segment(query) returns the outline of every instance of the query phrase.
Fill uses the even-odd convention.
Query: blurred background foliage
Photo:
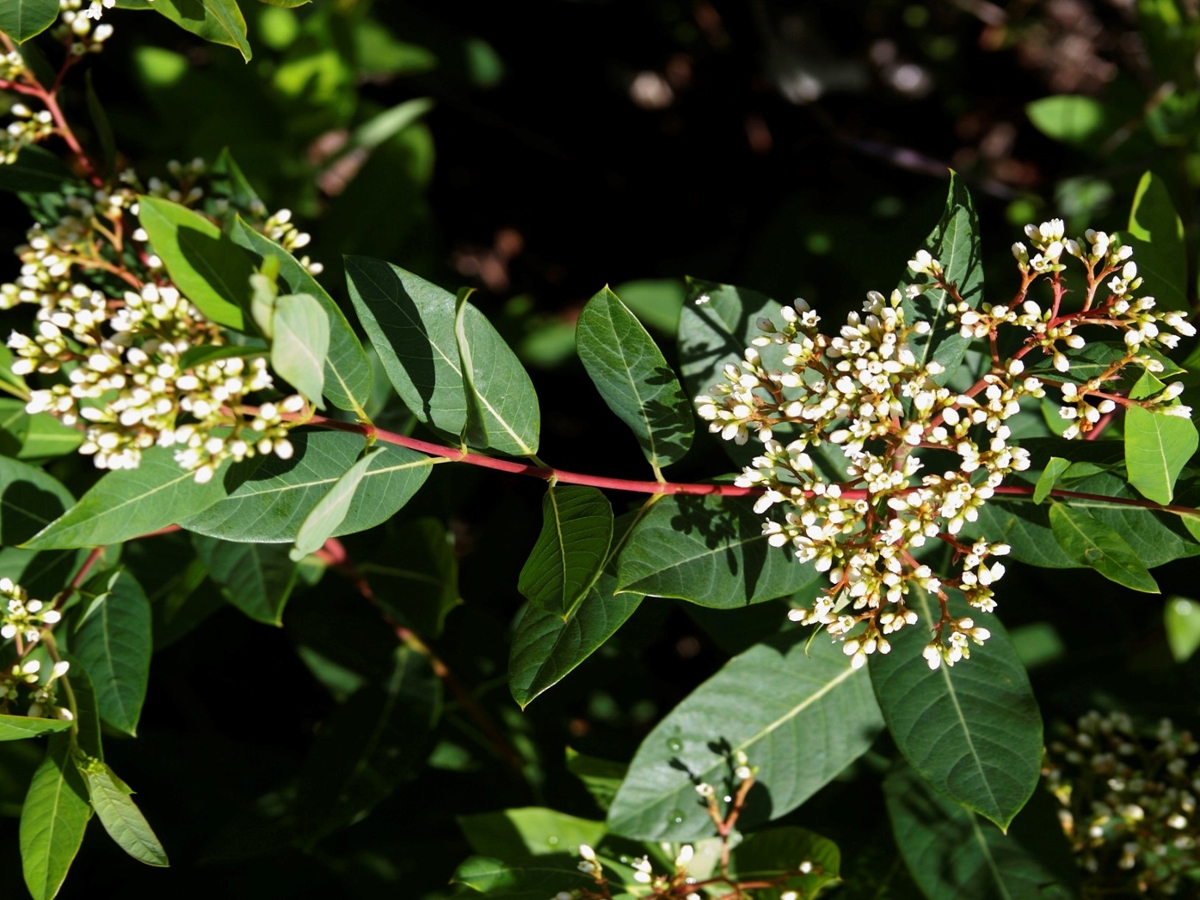
[[[543,407],[543,458],[562,468],[646,478],[638,446],[608,415],[573,353],[573,321],[586,299],[609,282],[669,350],[686,275],[753,287],[785,301],[802,295],[834,321],[871,289],[890,290],[915,247],[940,214],[949,166],[964,176],[980,212],[993,302],[1016,285],[1008,249],[1023,224],[1061,214],[1071,232],[1124,229],[1136,180],[1149,168],[1166,180],[1194,250],[1200,161],[1196,9],[1172,0],[963,0],[931,2],[745,0],[531,0],[521,5],[467,0],[320,0],[296,10],[246,3],[253,59],[193,37],[152,13],[110,11],[116,33],[92,75],[124,158],[148,177],[172,159],[213,158],[227,146],[270,208],[290,207],[310,232],[327,288],[342,297],[341,253],[385,258],[446,286],[477,286],[476,299],[532,369]],[[137,741],[109,740],[111,760],[133,782],[175,865],[165,872],[135,866],[93,829],[61,897],[448,898],[448,876],[468,851],[454,816],[536,803],[594,818],[595,805],[565,767],[564,747],[615,760],[627,760],[652,724],[729,656],[786,625],[782,603],[727,614],[650,599],[604,649],[522,714],[507,696],[507,631],[520,606],[517,571],[539,528],[539,483],[440,466],[401,522],[346,541],[368,571],[424,566],[432,600],[398,575],[389,612],[431,644],[520,759],[505,761],[449,692],[433,742],[405,748],[428,764],[391,775],[347,827],[316,837],[296,819],[296,783],[322,776],[315,747],[342,706],[373,722],[364,685],[384,680],[397,662],[393,632],[338,574],[295,592],[278,630],[253,622],[222,602],[218,588],[156,547],[123,548],[157,605],[155,673]],[[1048,723],[1100,706],[1196,724],[1200,614],[1192,562],[1178,562],[1156,573],[1167,599],[1125,593],[1094,575],[1011,566],[999,611],[1023,653]],[[891,841],[877,781],[849,772],[788,818],[843,843],[844,897],[912,896]],[[19,742],[0,744],[0,896],[20,895],[15,812],[39,749]],[[730,467],[713,443],[701,441],[673,478],[705,478]],[[6,246],[21,243],[28,214],[7,194],[0,226]],[[75,122],[89,122],[81,89],[66,97]]]

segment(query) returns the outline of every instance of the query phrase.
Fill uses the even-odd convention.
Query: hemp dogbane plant
[[[270,213],[228,151],[147,176],[118,154],[95,91],[85,94],[92,134],[73,128],[72,70],[111,40],[114,4],[66,2],[50,35],[57,70],[6,37],[0,88],[13,98],[0,184],[20,193],[33,219],[0,302],[9,319],[0,428],[0,741],[50,738],[22,791],[20,839],[24,881],[36,900],[58,893],[94,811],[119,846],[139,861],[165,867],[167,852],[104,757],[104,738],[138,733],[153,651],[185,639],[220,604],[288,631],[332,711],[293,767],[279,767],[267,796],[241,798],[281,844],[302,852],[368,816],[428,761],[449,778],[460,750],[491,777],[547,788],[516,708],[451,669],[468,649],[437,646],[457,604],[462,523],[450,484],[466,465],[543,481],[542,526],[502,603],[512,634],[486,620],[486,652],[506,646],[509,694],[522,711],[590,659],[629,621],[681,600],[732,657],[645,731],[633,758],[614,762],[570,751],[566,766],[593,799],[596,819],[531,806],[461,816],[457,824],[474,854],[454,872],[459,891],[520,900],[807,900],[873,865],[846,860],[828,837],[775,820],[887,769],[872,797],[889,812],[899,866],[928,897],[1071,893],[1071,840],[1089,868],[1112,864],[1158,886],[1178,883],[1187,853],[1157,852],[1166,830],[1109,827],[1104,800],[1080,808],[1085,766],[1053,744],[1052,786],[1072,814],[1060,819],[1033,799],[1043,764],[1043,723],[1016,643],[992,612],[1027,602],[997,587],[1013,564],[1090,569],[1134,591],[1158,590],[1149,568],[1200,553],[1198,443],[1174,354],[1196,333],[1185,310],[1155,304],[1183,275],[1161,261],[1178,221],[1161,181],[1143,178],[1128,233],[1068,237],[1061,219],[1028,227],[1001,299],[985,299],[978,229],[970,194],[953,174],[944,215],[910,261],[903,282],[828,329],[833,312],[727,285],[692,280],[677,324],[679,375],[632,311],[606,287],[580,309],[574,332],[581,367],[646,461],[645,481],[561,468],[540,459],[541,409],[533,378],[466,290],[455,295],[386,260],[347,256],[342,304],[287,208]],[[691,451],[697,416],[729,456],[696,482],[667,479]],[[1059,839],[1068,873],[1002,830],[1044,820]],[[1173,761],[1161,808],[1189,822],[1188,772]],[[1136,769],[1125,765],[1110,793],[1128,808]],[[219,31],[248,54],[229,0]],[[407,510],[437,464],[441,485]],[[183,19],[175,0],[154,0],[157,13]],[[577,738],[591,726],[568,713]],[[1102,836],[1080,841],[1076,822]]]

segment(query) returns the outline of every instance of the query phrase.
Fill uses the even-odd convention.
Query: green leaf
[[[733,850],[732,865],[739,881],[771,882],[772,887],[755,891],[755,900],[778,900],[785,891],[798,892],[801,897],[814,897],[826,886],[840,881],[841,855],[836,843],[804,828],[789,826],[765,830],[752,835]],[[802,863],[810,863],[813,870],[806,874],[799,874],[797,870]]]
[[[252,58],[252,51],[248,41],[246,24],[236,0],[154,0],[153,4],[142,0],[119,0],[118,7],[132,9],[153,9],[179,26],[207,41],[236,48],[247,62]]]
[[[876,653],[870,659],[871,677],[881,712],[901,753],[926,780],[947,796],[1006,828],[1037,786],[1042,754],[1042,722],[1028,677],[1000,621],[971,609],[955,592],[949,606],[955,619],[970,615],[992,632],[984,646],[972,646],[970,659],[931,671],[921,652],[941,612],[924,591],[915,590],[908,594],[923,623],[902,629],[889,638],[893,648],[887,655]]]
[[[1092,341],[1079,350],[1068,349],[1063,352],[1069,363],[1068,375],[1072,381],[1082,383],[1100,376],[1129,354],[1129,348],[1122,342]],[[1028,365],[1025,373],[1040,376],[1047,376],[1053,380],[1060,380],[1065,376],[1053,367],[1053,357],[1046,355]],[[1148,353],[1164,364],[1164,371],[1159,373],[1163,378],[1182,372],[1181,368],[1163,356],[1152,351]],[[1109,383],[1117,383],[1125,387],[1132,387],[1133,381],[1132,372],[1142,372],[1141,367],[1135,365],[1122,374],[1121,380],[1109,379]],[[1146,355],[1148,351],[1142,350],[1140,355]]]
[[[770,547],[762,533],[762,516],[753,512],[753,499],[715,496],[673,495],[660,498],[633,531],[618,559],[618,591],[630,590],[647,595],[678,598],[712,608],[729,609],[787,596],[821,577],[811,565],[799,564],[788,549]]]
[[[9,741],[26,739],[46,734],[63,731],[70,727],[71,723],[63,720],[42,718],[19,715],[0,715],[0,741]]]
[[[628,765],[583,754],[570,747],[566,747],[566,769],[581,781],[600,809],[606,811],[610,808],[613,800],[628,772]]]
[[[1104,124],[1104,106],[1092,97],[1080,95],[1056,95],[1042,98],[1027,104],[1025,110],[1031,122],[1043,133],[1054,140],[1077,145],[1085,144],[1096,136]]]
[[[229,198],[233,207],[239,209],[266,208],[258,194],[234,159],[228,147],[224,147],[207,171],[213,194]],[[249,246],[239,239],[239,232],[247,226],[235,213],[234,226],[231,236],[235,242],[247,249],[254,250],[254,246]],[[269,239],[250,229],[252,233],[273,244]],[[300,293],[306,290],[292,286],[293,292]],[[298,262],[292,254],[287,254],[289,258]]]
[[[643,279],[625,282],[618,285],[613,290],[642,323],[666,335],[675,335],[678,330],[681,311],[686,300],[686,288],[681,278]]]
[[[448,292],[398,267],[367,257],[346,257],[345,264],[349,292],[360,319],[378,354],[389,379],[405,405],[421,422],[429,424],[445,435],[457,439],[467,421],[462,375],[454,332],[455,298]]]
[[[223,465],[207,484],[197,484],[193,473],[183,469],[174,461],[174,452],[171,448],[153,447],[143,452],[139,468],[109,471],[68,511],[24,543],[25,548],[38,550],[71,548],[119,543],[163,528],[210,507],[227,496],[229,490],[252,467]]]
[[[598,846],[606,833],[605,823],[580,818],[542,807],[530,807],[487,813],[457,816],[457,821],[473,851],[478,854],[506,859],[566,853],[577,854],[579,845]]]
[[[757,645],[738,656],[687,697],[653,729],[640,746],[608,814],[610,832],[644,840],[692,840],[712,834],[715,828],[696,792],[696,783],[713,784],[719,797],[730,792],[732,771],[726,754],[742,749],[756,768],[759,786],[750,792],[738,826],[748,828],[786,814],[816,792],[868,749],[882,723],[865,669],[853,670],[839,645],[819,637],[805,653],[805,637],[794,630]]]
[[[972,307],[977,306],[983,293],[983,273],[979,241],[979,226],[972,199],[961,178],[952,171],[944,215],[921,246],[942,263],[947,281],[956,286],[960,298]],[[957,330],[947,327],[952,317],[945,310],[951,298],[944,290],[933,288],[914,298],[904,299],[903,308],[908,322],[927,321],[931,327],[927,335],[914,335],[909,343],[919,366],[935,360],[945,368],[945,372],[934,379],[938,384],[946,384],[961,363],[972,339],[962,337]]]
[[[432,731],[440,711],[440,682],[434,675],[427,658],[406,647],[396,649],[394,671],[383,685],[361,688],[326,721],[304,764],[298,786],[298,805],[303,833],[313,840],[362,816],[382,800],[423,761],[432,744]]]
[[[895,838],[910,873],[929,900],[1068,900],[1079,895],[1079,876],[1048,797],[1038,792],[1007,834],[935,792],[912,770],[899,764],[884,781],[885,796]]]
[[[1170,192],[1165,182],[1152,172],[1146,171],[1139,182],[1132,205],[1126,239],[1134,248],[1133,259],[1144,282],[1141,293],[1155,296],[1157,309],[1186,310],[1190,308],[1186,285],[1186,261],[1183,226],[1172,202]]]
[[[1148,499],[1164,505],[1172,503],[1175,483],[1180,473],[1200,445],[1200,437],[1193,422],[1189,419],[1157,413],[1132,404],[1126,411],[1124,432],[1125,454],[1129,482]]]
[[[534,456],[537,450],[540,428],[540,411],[537,397],[528,375],[515,354],[483,314],[467,301],[465,293],[456,303],[455,336],[462,369],[467,413],[464,436],[469,445],[513,455]],[[473,431],[479,437],[471,438]]]
[[[609,408],[632,429],[647,459],[656,471],[683,458],[691,444],[693,433],[693,414],[690,403],[658,347],[640,322],[607,286],[591,299],[580,314],[576,327],[576,346],[581,361]]]
[[[1054,503],[1049,510],[1049,518],[1054,537],[1067,555],[1084,565],[1092,568],[1108,579],[1135,590],[1158,594],[1159,588],[1138,554],[1117,531],[1090,515],[1086,510],[1062,503]]]
[[[287,545],[273,544],[229,542],[193,533],[192,542],[211,579],[220,589],[225,599],[252,619],[270,625],[280,625],[283,610],[296,581],[297,565],[290,559]]]
[[[61,191],[64,183],[76,181],[74,176],[58,156],[37,145],[23,147],[15,161],[8,164],[0,165],[0,190],[23,193],[56,193]],[[0,15],[2,17],[5,4],[0,4]]]
[[[1178,663],[1186,662],[1200,646],[1200,604],[1189,598],[1173,596],[1168,598],[1164,608],[1164,627],[1173,658]]]
[[[141,586],[126,569],[116,571],[100,573],[88,582],[84,594],[107,590],[107,597],[82,623],[72,639],[72,651],[87,671],[96,694],[99,713],[107,724],[134,736],[146,692],[152,646],[151,611],[150,604]]]
[[[531,603],[526,607],[514,629],[508,668],[509,690],[515,700],[523,709],[536,697],[566,676],[603,644],[636,610],[643,600],[641,593],[616,593],[616,561],[619,551],[644,512],[640,510],[622,516],[609,526],[615,538],[599,575],[575,607],[565,617],[552,609],[539,607]]]
[[[139,196],[139,222],[147,233],[153,250],[162,260],[172,280],[180,290],[208,319],[237,331],[246,330],[244,314],[250,295],[250,276],[254,273],[250,257],[215,225],[200,214],[163,198]]]
[[[596,886],[594,880],[577,869],[578,858],[564,854],[548,857],[539,857],[515,863],[508,863],[488,857],[474,856],[463,862],[454,873],[452,883],[464,885],[495,900],[545,900],[559,892],[580,892]]]
[[[92,806],[109,835],[128,855],[145,864],[160,867],[169,866],[167,856],[156,835],[131,797],[132,792],[106,763],[91,758],[80,770],[86,780]]]
[[[462,603],[458,586],[458,562],[455,554],[454,537],[438,519],[424,517],[403,523],[390,532],[383,551],[387,564],[368,561],[359,564],[359,569],[369,580],[376,599],[397,621],[405,624],[423,638],[432,639],[441,635],[446,614]]]
[[[81,845],[88,820],[92,811],[87,798],[87,789],[72,760],[71,738],[63,732],[51,737],[45,758],[33,776],[21,813],[19,840],[24,880],[34,900],[49,900],[56,896]]]
[[[294,562],[321,548],[328,538],[332,536],[345,519],[359,487],[374,457],[381,448],[368,448],[333,484],[316,503],[300,525],[293,548],[288,555]]]
[[[270,456],[241,483],[213,505],[179,522],[186,530],[230,541],[253,542],[295,542],[302,523],[339,478],[355,463],[363,447],[363,436],[343,432],[300,429],[289,434],[295,453],[289,461]],[[398,446],[382,445],[373,455],[344,518],[329,537],[366,530],[387,520],[415,494],[428,476],[432,460],[422,454]]]
[[[324,394],[334,406],[363,415],[362,410],[370,399],[372,375],[370,365],[363,347],[339,306],[292,254],[239,219],[235,219],[230,236],[234,243],[262,259],[269,257],[279,261],[280,277],[290,292],[315,297],[327,313],[329,332],[329,347],[325,359]]]
[[[1041,504],[1055,487],[1059,480],[1072,464],[1070,460],[1057,457],[1051,457],[1046,466],[1038,478],[1032,498],[1034,504]]]
[[[59,14],[59,0],[5,0],[0,6],[0,30],[18,43],[23,43],[51,26]]]
[[[74,505],[74,498],[64,486],[45,471],[15,460],[0,457],[0,544],[7,548],[24,543]]]
[[[536,543],[519,576],[518,589],[533,604],[564,619],[570,615],[594,584],[608,555],[613,531],[612,506],[600,490],[591,487],[551,484],[542,502],[543,526]]]
[[[273,320],[273,336],[271,346],[271,366],[277,374],[292,385],[319,409],[323,409],[324,368],[330,342],[330,327],[326,311],[315,297],[305,294],[280,295],[276,300]]]

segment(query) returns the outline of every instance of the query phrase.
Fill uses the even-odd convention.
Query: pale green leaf
[[[1041,504],[1054,488],[1059,480],[1072,464],[1070,460],[1057,457],[1052,457],[1038,478],[1032,498],[1034,504]]]
[[[1080,563],[1094,569],[1108,579],[1135,590],[1158,594],[1159,588],[1142,560],[1120,533],[1089,514],[1087,510],[1063,503],[1054,503],[1049,510],[1049,520],[1055,538],[1066,554]]]
[[[1138,274],[1143,280],[1141,294],[1154,296],[1158,309],[1186,310],[1190,308],[1186,283],[1187,267],[1183,225],[1172,201],[1170,189],[1159,176],[1147,170],[1139,182],[1130,212],[1127,239],[1134,249],[1133,261],[1137,264]]]
[[[605,822],[584,819],[542,807],[527,807],[480,814],[458,816],[457,821],[474,853],[506,859],[562,853],[577,854],[579,845],[598,846],[606,834]]]
[[[1194,424],[1190,419],[1158,413],[1132,404],[1126,411],[1124,432],[1125,454],[1129,483],[1150,500],[1165,505],[1172,503],[1175,483],[1180,473],[1200,445],[1200,437]]]
[[[289,555],[294,562],[321,548],[327,539],[333,535],[345,519],[358,489],[379,448],[369,448],[343,473],[336,480],[312,508],[299,527],[294,545]]]
[[[51,738],[45,758],[33,776],[21,813],[19,839],[24,881],[34,900],[51,900],[56,896],[81,845],[88,820],[92,811],[87,798],[87,789],[73,762],[71,740],[67,734],[59,733]]]
[[[298,391],[318,408],[323,410],[324,370],[330,343],[330,329],[329,320],[325,310],[317,299],[307,294],[292,294],[277,297],[272,322],[271,365],[276,374],[294,386]]]
[[[866,669],[853,670],[839,645],[820,635],[807,649],[804,635],[794,630],[757,645],[732,660],[669,713],[642,742],[609,812],[608,825],[613,833],[645,840],[692,840],[714,834],[715,828],[696,792],[697,783],[713,784],[718,798],[730,792],[732,772],[728,754],[742,750],[758,770],[759,789],[751,791],[738,825],[747,828],[786,814],[816,792],[868,749],[882,723]]]
[[[50,719],[19,715],[5,715],[0,715],[0,741],[20,740],[65,730],[70,727],[71,722],[55,719]]]
[[[613,517],[611,504],[597,488],[572,485],[551,485],[544,497],[542,506],[543,526],[536,543],[519,576],[518,589],[533,604],[564,619],[570,615],[594,584],[607,557],[613,532]]]
[[[658,347],[639,321],[610,289],[604,288],[587,303],[580,315],[576,327],[576,346],[580,359],[597,389],[611,410],[632,429],[647,459],[657,470],[682,458],[690,447],[693,434],[693,412],[689,401]]]
[[[1168,598],[1164,607],[1164,627],[1173,658],[1179,663],[1186,662],[1200,646],[1200,604],[1189,598],[1173,596]]]
[[[537,857],[510,863],[484,856],[472,856],[458,866],[452,878],[452,883],[463,885],[485,895],[493,900],[546,900],[560,892],[580,892],[596,886],[592,876],[585,875],[577,868],[578,858],[564,853],[551,856]]]
[[[128,855],[147,865],[165,867],[170,864],[160,842],[147,821],[132,799],[130,789],[116,775],[108,765],[92,758],[80,769],[86,780],[92,807],[109,835]]]
[[[1006,828],[1038,784],[1042,751],[1042,724],[1036,701],[1024,669],[1000,621],[971,609],[955,592],[949,604],[954,618],[969,616],[992,633],[983,646],[970,646],[970,658],[931,671],[921,651],[930,638],[930,630],[941,611],[925,592],[913,588],[908,597],[921,622],[888,636],[893,648],[888,654],[874,654],[870,659],[871,677],[881,712],[901,753],[925,779],[947,796]]]
[[[1099,101],[1091,97],[1080,95],[1054,95],[1030,102],[1025,106],[1026,113],[1032,123],[1044,134],[1053,139],[1072,144],[1081,144],[1093,139],[1104,124],[1104,107]]]
[[[212,321],[239,331],[245,328],[244,312],[250,297],[250,279],[253,269],[249,256],[208,219],[193,211],[163,198],[139,196],[139,222],[148,234],[151,246],[184,296]]]

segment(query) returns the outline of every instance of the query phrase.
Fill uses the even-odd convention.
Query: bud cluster
[[[1173,896],[1184,884],[1184,874],[1200,865],[1200,829],[1195,812],[1200,789],[1200,746],[1187,731],[1177,731],[1169,720],[1162,720],[1152,733],[1142,733],[1126,714],[1105,715],[1092,711],[1083,716],[1048,746],[1043,771],[1048,785],[1060,803],[1059,820],[1089,879],[1099,891],[1115,894],[1136,892],[1148,896]]]
[[[7,577],[2,577],[0,584],[0,639],[15,641],[20,657],[43,637],[44,630],[61,621],[61,615],[56,608],[36,599],[30,599],[25,589]],[[6,670],[0,671],[0,711],[10,714],[10,705],[19,699],[18,687],[30,688],[30,704],[25,714],[35,717],[44,716],[47,712],[58,718],[71,719],[70,710],[54,706],[54,682],[68,671],[69,663],[63,660],[53,664],[46,679],[42,681],[44,673],[41,661],[37,659],[21,659]]]
[[[1063,241],[1061,219],[1025,229],[1037,253],[1031,260],[1023,244],[1014,248],[1022,276],[1022,290],[1011,304],[973,307],[962,299],[939,261],[922,249],[909,263],[910,270],[929,279],[886,297],[874,291],[833,337],[819,332],[820,318],[802,299],[781,310],[782,325],[765,318],[740,364],[727,364],[713,395],[696,397],[698,412],[722,438],[744,444],[753,433],[764,448],[737,480],[738,485],[763,489],[754,511],[766,514],[778,505],[784,516],[765,519],[764,534],[771,545],[792,548],[797,558],[828,574],[830,586],[811,608],[793,609],[793,620],[826,627],[858,668],[871,653],[890,651],[887,636],[920,620],[909,601],[914,589],[938,598],[942,614],[923,653],[931,668],[956,663],[990,635],[971,618],[950,616],[946,588],[955,588],[981,613],[994,610],[993,584],[1004,574],[1007,545],[982,539],[967,543],[957,537],[1009,474],[1029,468],[1029,454],[1013,444],[1007,420],[1021,411],[1022,400],[1044,398],[1047,384],[1057,386],[1064,397],[1063,417],[1076,419],[1066,437],[1090,431],[1104,415],[1131,403],[1175,415],[1190,415],[1190,408],[1172,405],[1181,388],[1171,384],[1151,398],[1132,401],[1109,386],[1131,363],[1151,372],[1164,370],[1153,350],[1170,348],[1196,330],[1177,313],[1153,311],[1153,298],[1132,298],[1141,283],[1129,250],[1102,233],[1088,231],[1085,242]],[[992,365],[964,392],[945,387],[945,368],[927,352],[934,336],[927,321],[912,320],[906,301],[933,289],[945,292],[951,328],[963,337],[988,341]],[[1083,326],[1118,329],[1126,349],[1105,372],[1080,384],[1049,377],[1070,371],[1068,352],[1084,348]],[[1083,310],[1061,310],[1063,253],[1079,257],[1087,271],[1088,289]],[[955,572],[941,578],[916,557],[930,538],[953,548]],[[1055,301],[1046,311],[1026,296],[1032,282],[1044,274],[1052,279]],[[1026,331],[1018,350],[1005,360],[998,353],[997,331],[1005,325]],[[1037,348],[1053,360],[1045,380],[1027,372],[1024,357]],[[768,346],[782,349],[781,368],[768,368],[759,352]],[[932,470],[925,460],[955,459],[957,464]],[[1097,303],[1097,292],[1107,278],[1108,297]]]
[[[97,24],[105,8],[113,8],[117,0],[105,0],[85,4],[83,0],[59,0],[60,12],[60,23],[51,33],[66,44],[70,53],[77,58],[87,53],[99,53],[103,48],[104,42],[110,38],[113,32],[113,26],[107,23]]]

